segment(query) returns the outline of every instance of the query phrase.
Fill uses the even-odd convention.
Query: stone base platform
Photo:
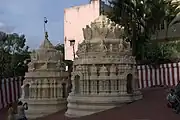
[[[51,114],[55,113],[59,111],[68,108],[66,107],[67,105],[66,99],[51,99],[53,98],[49,99],[48,98],[46,99],[19,99],[23,102],[27,102],[28,104],[28,110],[26,111],[26,115],[28,119],[35,119],[41,117],[47,116]]]
[[[99,112],[116,107],[122,106],[124,104],[139,100],[143,98],[143,94],[142,96],[141,92],[137,92],[136,94],[129,94],[119,95],[115,94],[107,95],[109,94],[100,95],[94,96],[96,95],[85,95],[81,96],[75,95],[72,93],[69,94],[67,101],[68,101],[68,105],[67,106],[68,108],[65,114],[65,116],[69,117],[70,118],[75,118],[84,116],[93,114]]]

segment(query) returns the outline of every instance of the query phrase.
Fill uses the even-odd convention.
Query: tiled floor
[[[166,90],[163,88],[152,88],[143,91],[144,97],[144,99],[124,106],[120,108],[116,108],[109,110],[96,114],[89,116],[82,117],[76,120],[178,120],[180,119],[180,115],[173,113],[172,109],[166,107]],[[36,120],[67,120],[69,119],[65,117],[64,114],[65,111],[61,111],[61,112],[56,113],[45,118],[40,118]],[[0,120],[6,120],[5,117],[5,110],[0,112]]]

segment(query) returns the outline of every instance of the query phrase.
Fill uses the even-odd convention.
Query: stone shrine
[[[61,52],[57,51],[48,39],[46,31],[46,36],[44,41],[41,45],[39,49],[35,51],[31,54],[31,61],[28,65],[28,72],[26,73],[22,88],[22,96],[20,99],[21,101],[29,103],[28,104],[28,109],[26,112],[27,117],[31,119],[34,118],[45,116],[56,112],[60,110],[65,109],[67,104],[66,100],[68,95],[67,91],[68,81],[68,72],[65,72],[65,65],[63,61],[63,56]]]
[[[99,16],[94,22],[93,21],[89,27],[87,24],[86,28],[83,28],[84,39],[85,39],[82,43],[78,45],[78,49],[77,54],[78,58],[75,59],[73,64],[74,70],[72,73],[72,84],[73,86],[72,91],[67,98],[68,104],[67,106],[68,108],[65,114],[68,117],[79,117],[92,114],[119,106],[123,105],[123,104],[142,99],[142,95],[138,88],[138,81],[136,67],[135,57],[132,56],[132,51],[130,47],[130,43],[124,40],[124,28],[121,26],[116,24],[109,19],[105,16]]]

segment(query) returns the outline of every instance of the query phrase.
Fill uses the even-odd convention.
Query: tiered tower
[[[28,118],[35,118],[40,117],[54,113],[65,108],[66,108],[67,91],[68,81],[68,72],[65,72],[65,65],[63,61],[62,54],[61,52],[57,51],[48,39],[48,36],[46,31],[46,35],[45,39],[38,50],[34,51],[31,55],[31,61],[28,65],[28,72],[26,73],[22,88],[22,95],[21,99],[23,102],[27,102],[29,106],[29,108],[26,113]]]
[[[78,117],[88,115],[108,109],[118,106],[121,106],[122,104],[131,102],[142,98],[142,95],[138,88],[138,84],[135,59],[132,55],[132,52],[130,47],[130,43],[124,40],[124,28],[121,26],[116,24],[109,19],[105,16],[100,16],[93,22],[92,22],[90,26],[86,26],[83,30],[84,38],[85,39],[80,45],[79,43],[77,54],[78,58],[74,59],[74,70],[72,74],[72,82],[73,86],[72,91],[69,95],[67,100],[68,102],[68,109],[65,116],[72,117]]]

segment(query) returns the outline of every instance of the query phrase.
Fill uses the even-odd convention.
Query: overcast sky
[[[47,28],[49,33],[49,37],[53,44],[62,43],[63,43],[63,36],[64,8],[68,8],[72,6],[84,4],[88,4],[89,0],[0,0],[0,29],[1,31],[10,32],[17,32],[15,33],[25,34],[27,38],[27,45],[29,45],[31,49],[32,48],[37,48],[43,39],[44,38],[43,29],[43,23],[44,17],[48,17],[48,21]]]

